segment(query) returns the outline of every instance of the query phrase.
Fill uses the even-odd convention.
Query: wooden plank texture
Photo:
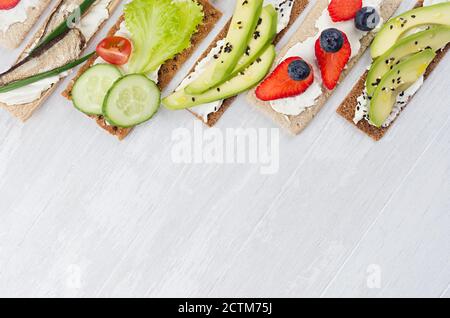
[[[332,296],[381,297],[402,296],[449,297],[450,270],[449,201],[450,182],[450,118],[449,91],[450,55],[444,59],[386,137],[379,143],[374,142],[336,115],[335,109],[367,66],[369,59],[366,54],[306,131],[295,139],[280,132],[279,146],[280,166],[276,174],[261,174],[259,164],[177,164],[172,159],[173,144],[172,133],[181,127],[193,134],[196,120],[186,112],[172,112],[162,109],[151,122],[138,128],[125,142],[116,141],[75,110],[56,92],[28,123],[22,125],[3,111],[0,115],[0,296],[268,296]],[[216,126],[222,133],[227,128],[273,128],[273,124],[250,107],[242,96]],[[225,13],[216,30],[220,29],[230,16],[233,7],[223,1],[215,2]],[[15,52],[0,50],[0,69],[7,68]],[[199,49],[190,60],[168,91],[185,75],[203,50]],[[414,1],[407,0],[401,9],[409,8]]]

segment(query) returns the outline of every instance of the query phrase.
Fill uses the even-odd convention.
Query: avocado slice
[[[409,36],[400,41],[374,62],[371,67],[366,80],[367,95],[372,96],[372,95],[383,76],[397,64],[402,61],[406,57],[430,47],[435,52],[445,47],[450,41],[450,26],[439,26]]]
[[[404,33],[414,28],[424,25],[443,25],[450,26],[450,2],[445,2],[434,5],[419,8],[411,10],[389,20],[378,33],[371,46],[371,54],[373,59],[374,59],[386,53],[398,40]]]
[[[192,95],[188,94],[182,89],[175,92],[162,100],[163,105],[167,108],[173,110],[179,110],[220,100],[235,96],[244,91],[247,90],[256,85],[266,76],[270,69],[275,58],[275,48],[273,45],[269,45],[255,61],[246,69],[228,81],[199,95]]]
[[[410,57],[396,66],[385,75],[376,89],[370,102],[369,117],[370,122],[377,127],[381,127],[391,113],[395,102],[399,93],[405,90],[415,83],[425,72],[427,68],[434,58],[435,58],[436,54],[432,49],[427,49]]]
[[[271,43],[276,35],[278,18],[278,14],[273,5],[269,4],[263,8],[254,33],[253,33],[243,56],[239,60],[230,78],[246,68],[251,63],[261,54],[261,51],[265,49],[269,43]]]
[[[217,85],[225,81],[228,76],[233,72],[239,60],[244,54],[251,36],[255,30],[257,24],[262,10],[263,0],[239,0],[237,2],[233,17],[231,21],[228,33],[225,39],[225,44],[222,52],[205,70],[200,77],[185,88],[187,94],[200,94]]]

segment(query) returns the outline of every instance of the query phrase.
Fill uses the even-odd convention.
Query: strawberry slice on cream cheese
[[[284,115],[295,116],[299,115],[307,109],[315,105],[317,101],[324,92],[335,88],[343,71],[347,66],[349,61],[359,53],[361,48],[361,39],[369,32],[361,30],[361,25],[372,21],[370,14],[378,16],[376,27],[371,25],[371,31],[382,25],[383,21],[379,18],[380,6],[383,0],[342,1],[336,0],[329,0],[326,7],[321,4],[323,12],[313,23],[318,32],[296,43],[289,48],[284,55],[280,57],[280,62],[292,57],[299,56],[312,67],[314,75],[314,81],[305,91],[295,96],[270,100],[270,106],[276,112]],[[373,11],[368,11],[368,7]]]
[[[20,0],[0,0],[0,10],[9,10],[15,7],[19,4]]]

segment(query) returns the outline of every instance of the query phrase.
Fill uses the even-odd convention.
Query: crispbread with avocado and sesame
[[[248,95],[248,101],[258,109],[291,134],[296,135],[303,131],[314,118],[326,103],[332,94],[334,90],[328,90],[322,86],[322,93],[318,98],[314,100],[314,104],[310,107],[308,107],[298,115],[285,115],[274,110],[269,102],[265,102],[258,99],[255,94],[255,90],[250,91]],[[274,64],[274,68],[278,65],[290,49],[298,43],[303,42],[311,37],[319,36],[318,31],[316,27],[316,23],[328,6],[329,0],[318,0],[310,12],[297,31],[290,40],[287,46],[282,49],[277,60]],[[361,38],[360,42],[361,46],[357,54],[349,60],[346,68],[342,73],[340,77],[340,82],[344,80],[345,78],[367,49],[372,41],[375,35],[372,31]],[[380,15],[384,21],[388,20],[395,12],[401,4],[401,0],[386,0],[381,3],[380,10]]]
[[[372,125],[366,120],[364,118],[355,125],[354,119],[358,102],[357,100],[363,93],[365,89],[365,84],[368,72],[366,71],[357,82],[350,93],[346,97],[337,110],[337,113],[370,137],[377,142],[384,137],[387,132],[397,119],[399,115],[386,127],[381,127],[379,128]],[[450,44],[447,44],[446,47],[439,51],[434,59],[428,67],[424,75],[424,79],[425,81],[443,58],[450,48]],[[399,112],[402,112],[414,96],[413,94]],[[417,3],[416,7],[424,5],[422,0]]]

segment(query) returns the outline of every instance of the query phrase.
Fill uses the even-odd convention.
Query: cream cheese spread
[[[56,76],[39,81],[10,92],[0,94],[0,102],[1,102],[7,105],[20,105],[34,102],[41,97],[42,93],[49,89],[53,85],[59,81],[62,78],[68,75],[67,71]],[[75,25],[82,33],[88,42],[95,33],[100,25],[109,17],[109,12],[108,7],[113,0],[97,0],[93,5],[93,6],[82,18],[79,24]],[[71,10],[67,8],[68,12],[74,11],[72,6]]]
[[[53,85],[60,80],[60,78],[68,75],[68,72],[65,72],[58,75],[48,78],[42,80],[38,82],[30,84],[24,87],[4,93],[0,93],[0,100],[12,101],[14,105],[26,104],[31,102],[40,98],[42,94],[42,92],[48,90]]]
[[[225,40],[223,39],[217,42],[215,46],[204,59],[200,60],[198,64],[195,67],[194,71],[185,78],[178,87],[176,91],[183,89],[188,85],[199,77],[203,72],[208,65],[213,59],[214,55],[218,54],[221,49],[225,44]],[[218,111],[223,103],[223,100],[219,100],[217,101],[197,106],[191,108],[189,109],[198,115],[198,116],[202,117],[204,122],[208,122],[208,115]]]
[[[264,6],[267,5],[272,4],[278,14],[277,27],[277,33],[279,33],[286,28],[290,21],[291,14],[293,5],[294,4],[294,0],[264,0]]]
[[[113,0],[98,0],[88,12],[81,20],[79,25],[77,27],[82,33],[85,37],[87,41],[96,33],[100,25],[109,18],[110,14],[108,7]]]
[[[395,120],[412,96],[419,90],[422,85],[424,81],[424,77],[422,75],[414,84],[404,91],[399,94],[393,108],[392,112],[383,124],[382,127],[387,127]],[[355,112],[355,115],[353,120],[355,124],[358,124],[362,119],[366,120],[370,119],[368,118],[369,107],[368,109],[369,100],[366,91],[362,95],[357,98],[357,104]],[[368,122],[371,124],[370,120]]]
[[[22,23],[26,21],[28,15],[27,12],[29,8],[38,7],[40,0],[22,0],[14,8],[7,10],[0,10],[0,32],[6,32],[9,28],[11,26],[16,23]]]
[[[404,91],[399,94],[394,105],[391,113],[384,123],[383,123],[382,127],[387,127],[397,118],[401,111],[406,105],[408,102],[422,86],[424,81],[424,77],[422,75],[414,84]],[[368,119],[369,105],[369,101],[366,90],[364,90],[363,94],[357,98],[357,105],[355,110],[355,114],[353,120],[356,125],[363,119],[367,121],[372,124],[369,117]],[[422,6],[428,6],[433,5],[439,3],[448,2],[448,0],[425,0]],[[410,34],[424,30],[424,27],[422,26],[408,32]]]
[[[359,53],[361,46],[360,41],[368,32],[358,30],[355,26],[353,19],[348,21],[338,22],[331,21],[327,7],[316,22],[315,27],[319,30],[317,34],[291,47],[285,55],[280,61],[284,60],[289,57],[295,56],[299,56],[312,65],[315,77],[314,82],[305,92],[297,96],[293,97],[275,100],[270,102],[271,107],[277,112],[286,115],[298,115],[311,106],[315,105],[316,100],[323,94],[321,74],[320,70],[316,61],[315,52],[315,43],[319,34],[324,30],[330,28],[336,28],[345,33],[350,43],[352,51],[351,59]],[[383,0],[363,0],[363,6],[374,7],[380,13],[380,5]],[[380,21],[379,26],[383,25],[383,21]]]
[[[450,0],[424,0],[423,6],[428,6],[440,3],[448,2]]]

